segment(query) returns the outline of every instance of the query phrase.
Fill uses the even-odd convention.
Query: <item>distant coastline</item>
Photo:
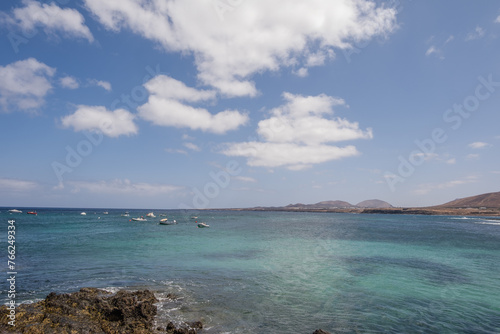
[[[500,192],[493,192],[454,200],[441,205],[425,207],[394,207],[388,203],[377,199],[364,201],[354,205],[344,201],[325,201],[314,204],[291,204],[281,207],[258,207],[242,209],[230,209],[228,210],[251,211],[273,211],[296,212],[318,212],[341,213],[364,214],[396,214],[419,215],[439,215],[462,216],[500,216]]]
[[[292,212],[307,212],[330,213],[340,213],[363,214],[394,214],[417,215],[438,215],[461,216],[500,216],[500,209],[490,208],[481,209],[477,208],[443,208],[431,207],[397,208],[329,208],[319,209],[305,208],[275,207],[255,207],[253,208],[244,208],[222,209],[220,210],[237,211],[269,211]]]

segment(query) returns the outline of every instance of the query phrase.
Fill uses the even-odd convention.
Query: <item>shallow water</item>
[[[156,217],[144,222],[129,221],[131,217],[146,216],[147,210],[130,210],[130,217],[122,217],[123,210],[110,210],[105,216],[102,209],[38,209],[38,215],[9,214],[6,209],[0,209],[4,228],[1,248],[7,263],[7,227],[9,219],[16,219],[16,302],[28,302],[43,298],[52,291],[71,292],[89,286],[111,289],[131,289],[148,288],[154,290],[160,298],[158,323],[163,325],[167,318],[183,321],[202,320],[206,327],[204,333],[311,333],[318,327],[333,332],[358,333],[500,333],[500,221],[491,219],[441,216],[376,215],[266,212],[199,211],[197,221],[207,222],[211,228],[197,228],[191,213],[183,211],[155,211]],[[177,225],[158,225],[160,212],[177,221]],[[165,298],[168,293],[175,293],[181,299],[173,300]],[[4,283],[1,290],[6,302],[7,287]]]

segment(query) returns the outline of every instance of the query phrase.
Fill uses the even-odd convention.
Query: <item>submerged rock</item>
[[[330,333],[321,329],[318,329],[314,331],[313,334],[330,334]]]

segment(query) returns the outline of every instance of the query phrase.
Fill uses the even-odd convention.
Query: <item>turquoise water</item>
[[[16,302],[31,302],[43,298],[52,291],[71,292],[89,286],[111,289],[129,289],[150,288],[160,297],[158,324],[163,325],[168,317],[180,321],[202,320],[206,327],[202,333],[311,333],[318,327],[332,332],[359,333],[500,333],[500,220],[442,216],[371,215],[304,213],[205,211],[195,213],[178,211],[154,211],[158,217],[144,222],[128,221],[131,217],[146,216],[147,210],[131,210],[129,217],[122,217],[123,210],[110,210],[108,215],[96,209],[38,209],[38,216],[11,214],[2,208],[0,216],[4,229],[1,247],[7,264],[7,227],[9,219],[16,219]],[[178,225],[158,225],[160,212],[177,221]],[[200,216],[197,220],[207,222],[211,228],[197,228],[191,214]],[[181,297],[175,301],[165,298],[169,292]],[[3,283],[2,294],[6,302],[7,283]],[[81,216],[80,211],[86,211],[88,216]],[[8,278],[5,264],[4,277]]]

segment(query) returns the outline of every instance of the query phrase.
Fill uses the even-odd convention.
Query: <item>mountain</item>
[[[310,205],[311,207],[316,208],[339,208],[352,207],[353,205],[347,202],[338,200],[334,200],[336,201],[325,201],[319,202],[315,204]]]
[[[449,208],[479,208],[483,207],[488,208],[500,208],[500,192],[495,192],[493,193],[489,193],[458,199],[438,206],[436,207]]]
[[[313,204],[305,204],[299,203],[295,204],[291,204],[285,207],[289,209],[333,209],[356,208],[392,208],[393,206],[387,202],[380,200],[374,199],[372,200],[368,200],[360,202],[356,205],[352,205],[351,203],[344,201],[339,200],[331,201],[324,201]]]
[[[355,206],[362,208],[390,208],[394,207],[390,204],[384,201],[376,199],[372,199],[374,200],[366,200],[359,203]]]
[[[285,208],[289,208],[291,209],[293,208],[298,209],[296,208],[303,209],[327,209],[342,208],[346,208],[353,207],[353,205],[349,203],[344,201],[337,200],[335,201],[324,201],[313,204],[304,204],[300,203],[287,205]]]

